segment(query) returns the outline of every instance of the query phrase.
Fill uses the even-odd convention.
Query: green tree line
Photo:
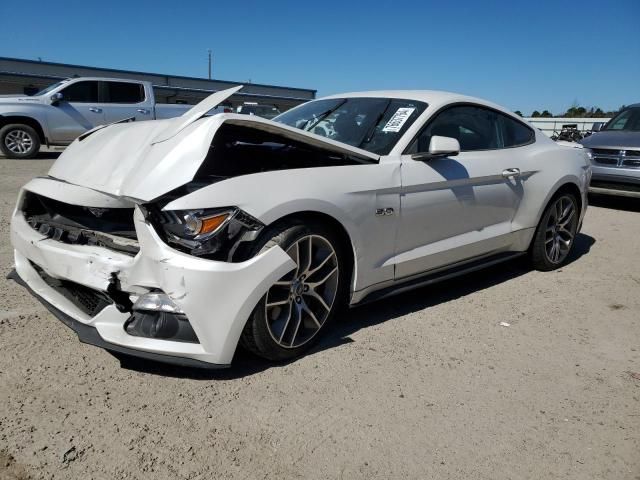
[[[535,118],[551,118],[555,117],[578,118],[609,118],[614,116],[619,111],[624,108],[624,105],[615,111],[605,111],[598,107],[592,107],[588,108],[574,104],[563,113],[555,115],[546,110],[541,111],[535,110],[531,113],[530,117]],[[520,116],[523,116],[522,112],[517,109],[514,113]]]

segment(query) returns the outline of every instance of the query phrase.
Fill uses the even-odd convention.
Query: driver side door
[[[456,138],[461,146],[461,151],[457,156],[420,161],[413,159],[410,154],[402,156],[401,214],[396,245],[396,279],[402,279],[467,260],[508,250],[512,243],[512,221],[522,201],[524,189],[519,173],[522,166],[516,148],[506,148],[501,114],[485,107],[467,104],[448,108],[437,114],[425,127],[407,151],[415,153],[427,151],[431,136],[435,135]]]
[[[97,126],[105,123],[104,104],[100,103],[99,90],[99,81],[89,80],[82,80],[68,85],[60,91],[64,98],[57,104],[48,109],[47,120],[49,128],[50,142],[56,144],[66,144],[70,143],[81,134]]]

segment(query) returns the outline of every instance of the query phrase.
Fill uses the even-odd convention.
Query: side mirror
[[[62,93],[60,92],[59,92],[52,94],[50,98],[51,102],[51,105],[55,106],[56,105],[63,100],[64,97]]]
[[[598,132],[602,130],[605,125],[605,123],[603,122],[594,122],[591,129],[592,132]]]
[[[458,155],[460,151],[460,145],[457,139],[449,137],[437,136],[432,136],[430,142],[428,152],[421,152],[411,155],[412,159],[419,161],[423,161],[438,158],[454,156]]]

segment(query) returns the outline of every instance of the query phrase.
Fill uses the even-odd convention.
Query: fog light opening
[[[129,335],[148,338],[193,343],[200,343],[184,312],[169,296],[162,292],[151,292],[141,295],[135,302],[132,308],[133,312],[124,325],[124,329]]]

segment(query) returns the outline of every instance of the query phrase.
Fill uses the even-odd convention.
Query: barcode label
[[[383,128],[382,131],[385,132],[399,132],[404,124],[415,110],[415,108],[408,108],[404,107],[398,109]]]

